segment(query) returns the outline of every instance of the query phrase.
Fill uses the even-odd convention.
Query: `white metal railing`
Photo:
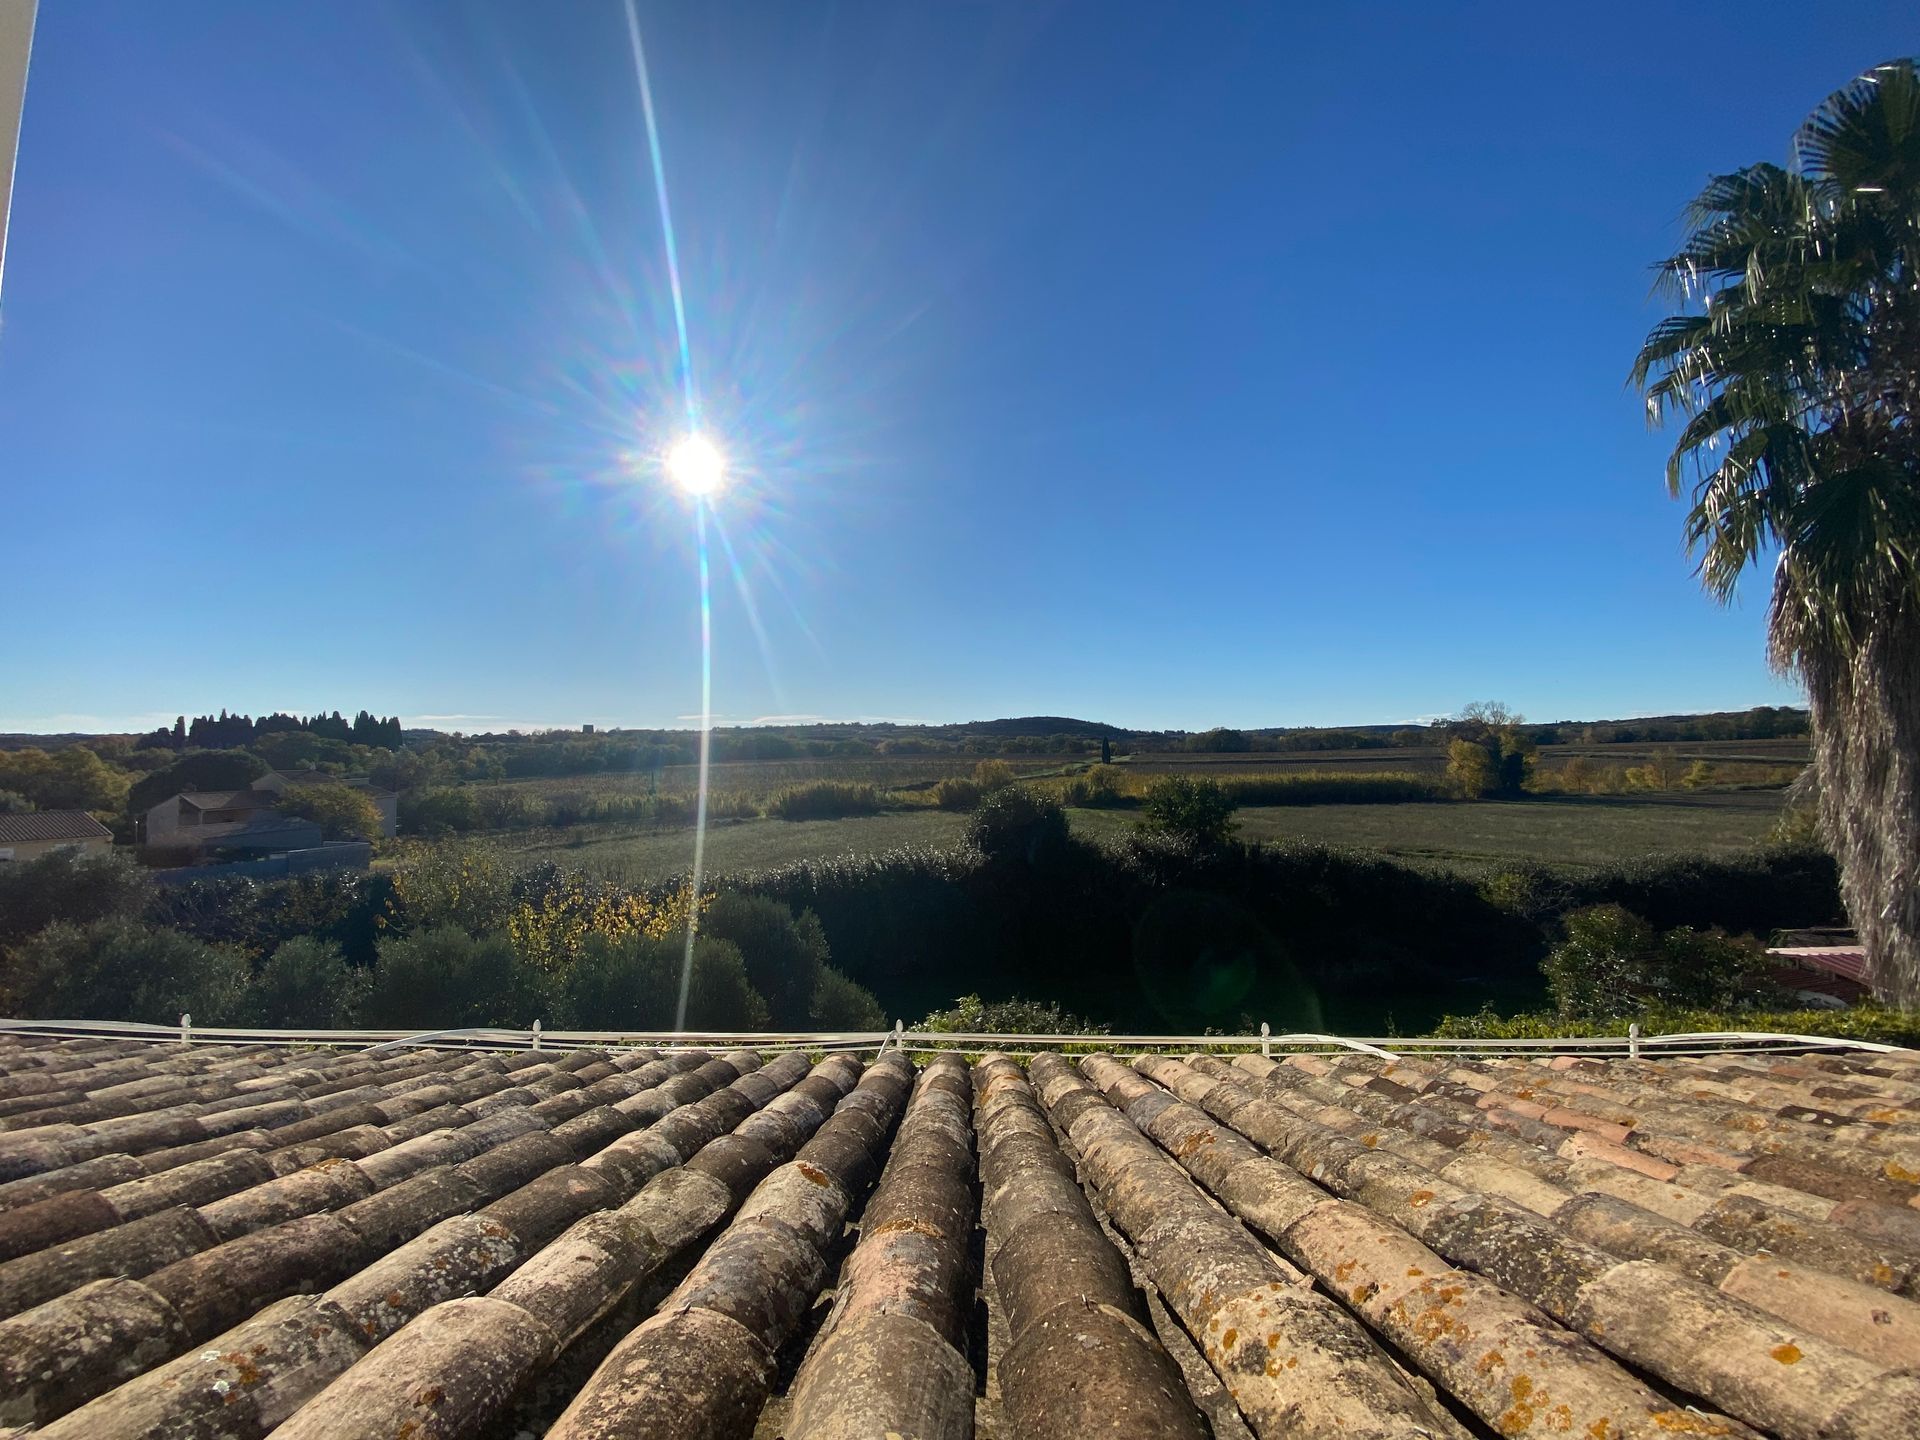
[[[911,1054],[953,1049],[1027,1055],[1048,1049],[1191,1050],[1367,1054],[1389,1060],[1415,1055],[1565,1055],[1624,1058],[1819,1049],[1908,1054],[1920,1060],[1920,1052],[1870,1041],[1818,1035],[1732,1031],[1643,1036],[1634,1025],[1618,1036],[1493,1039],[1444,1037],[1345,1037],[1313,1032],[1274,1033],[1264,1023],[1258,1035],[929,1032],[907,1030],[901,1021],[888,1031],[771,1032],[545,1030],[537,1020],[529,1029],[466,1028],[421,1032],[386,1029],[318,1029],[202,1026],[183,1014],[178,1027],[118,1021],[0,1019],[0,1032],[61,1038],[138,1039],[200,1045],[266,1045],[399,1050],[408,1048],[503,1050],[621,1046],[743,1048],[765,1051],[899,1050]]]

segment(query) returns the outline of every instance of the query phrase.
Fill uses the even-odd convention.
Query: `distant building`
[[[1855,1004],[1871,997],[1866,951],[1848,935],[1819,942],[1816,936],[1792,936],[1788,939],[1816,939],[1816,943],[1780,945],[1766,951],[1775,966],[1774,981],[1798,1000],[1816,1008]]]
[[[55,850],[73,849],[106,851],[112,847],[112,835],[107,827],[83,811],[49,810],[32,813],[0,815],[0,863],[29,860]]]
[[[595,733],[595,725],[592,723],[584,723],[582,729],[583,735],[591,735]]]
[[[141,838],[147,845],[282,851],[320,845],[321,828],[312,821],[282,813],[276,808],[281,796],[292,787],[340,783],[363,792],[379,812],[381,837],[391,838],[397,834],[397,794],[375,787],[366,779],[348,779],[317,771],[268,772],[241,790],[183,792],[148,809]]]

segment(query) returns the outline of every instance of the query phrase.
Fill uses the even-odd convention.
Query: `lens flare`
[[[664,460],[667,476],[680,488],[693,497],[709,497],[719,490],[725,480],[725,460],[718,447],[702,435],[694,434],[682,439],[672,447]]]

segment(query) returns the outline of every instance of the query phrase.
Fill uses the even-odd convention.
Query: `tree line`
[[[223,707],[218,716],[177,717],[172,727],[162,726],[138,738],[137,748],[182,751],[190,749],[242,749],[269,735],[303,732],[320,738],[397,751],[404,743],[403,727],[398,716],[380,718],[363,709],[349,722],[339,710],[305,717],[278,712],[255,719],[242,713],[229,714]]]

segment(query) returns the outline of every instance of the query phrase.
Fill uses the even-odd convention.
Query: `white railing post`
[[[1638,1022],[1631,1022],[1628,1028],[1628,1042],[1629,1058],[1635,1060],[1639,1059],[1641,1030]]]
[[[542,1028],[540,1019],[536,1019],[532,1022],[531,1031],[531,1048],[536,1051],[542,1050]]]
[[[180,1017],[180,1043],[184,1046],[191,1044],[191,1013],[183,1013]]]
[[[1261,1041],[1261,1052],[1263,1057],[1270,1058],[1271,1054],[1271,1034],[1269,1022],[1262,1022],[1260,1027]]]
[[[896,1019],[891,1035],[891,1041],[896,1051],[903,1050],[904,1019]],[[885,1041],[881,1049],[885,1050]]]

